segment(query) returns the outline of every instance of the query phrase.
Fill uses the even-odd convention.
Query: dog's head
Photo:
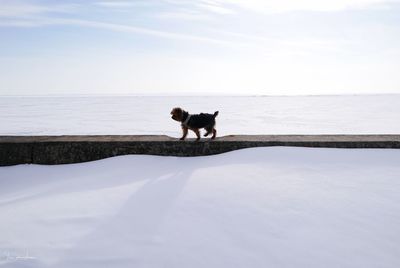
[[[181,122],[183,121],[183,118],[184,110],[178,107],[177,107],[173,109],[172,110],[170,114],[173,115],[170,117],[174,120]]]

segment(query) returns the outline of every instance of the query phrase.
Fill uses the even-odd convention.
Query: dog
[[[215,128],[215,123],[216,125],[215,119],[219,112],[217,111],[213,114],[204,113],[196,114],[190,114],[186,111],[176,106],[171,112],[171,118],[176,121],[181,122],[181,126],[183,131],[183,136],[179,139],[183,141],[186,137],[189,129],[195,133],[197,137],[196,141],[200,141],[200,129],[203,128],[207,131],[204,135],[206,137],[212,133],[211,139],[215,139],[217,132]]]

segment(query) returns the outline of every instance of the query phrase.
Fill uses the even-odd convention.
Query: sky
[[[141,95],[271,95],[400,93],[400,0],[337,0],[331,1],[307,0],[132,0],[0,0],[0,95],[136,94]]]

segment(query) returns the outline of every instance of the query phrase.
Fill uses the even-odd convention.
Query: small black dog
[[[200,140],[200,133],[199,129],[203,128],[207,131],[204,136],[206,137],[212,132],[213,134],[211,139],[215,139],[217,132],[215,128],[215,123],[216,125],[215,118],[219,112],[217,111],[213,114],[202,113],[190,115],[188,112],[178,107],[171,110],[172,119],[177,120],[175,121],[181,122],[181,126],[183,131],[183,136],[179,139],[183,141],[186,137],[189,129],[195,132],[197,137],[197,141]]]

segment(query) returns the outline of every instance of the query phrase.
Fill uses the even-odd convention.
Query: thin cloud
[[[153,36],[163,38],[203,42],[222,45],[232,45],[232,42],[229,41],[200,36],[180,33],[169,32],[128,25],[110,23],[77,19],[69,19],[47,18],[29,18],[31,19],[22,20],[0,21],[0,26],[32,27],[36,26],[57,25],[69,25],[96,28],[120,32],[133,33]]]
[[[220,14],[232,14],[237,13],[224,2],[205,0],[190,1],[186,0],[162,0],[158,2],[163,2],[169,5],[169,9],[173,10],[183,8],[198,12]]]
[[[71,5],[47,5],[31,4],[27,2],[15,2],[0,0],[0,4],[3,4],[0,14],[0,26],[5,27],[35,27],[51,25],[68,25],[103,29],[109,31],[122,32],[152,36],[160,38],[199,42],[236,48],[249,48],[265,54],[271,54],[271,51],[280,47],[291,47],[297,50],[307,50],[318,47],[322,49],[329,49],[336,46],[338,43],[330,42],[324,42],[312,40],[287,40],[267,38],[263,36],[251,35],[240,33],[217,32],[211,37],[193,33],[172,32],[131,25],[82,19],[57,18],[49,15],[55,12],[65,12],[71,10]],[[162,13],[155,13],[154,17],[161,18],[195,20],[208,19],[212,17],[210,13],[233,14],[229,12],[234,4],[243,8],[255,9],[258,7],[265,7],[274,6],[275,10],[281,5],[280,10],[288,10],[289,5],[292,10],[298,5],[296,1],[305,4],[302,8],[313,5],[314,9],[318,8],[319,2],[312,0],[299,0],[295,1],[285,0],[276,1],[270,0],[259,1],[255,0],[204,0],[195,2],[189,1],[163,0],[165,4],[167,2],[173,7]],[[365,7],[374,3],[386,3],[386,0],[337,0],[338,4],[333,7],[332,4],[325,4],[324,9],[336,10],[339,7],[352,6]],[[116,7],[134,2],[122,1],[100,1],[95,3],[110,3]],[[223,8],[217,11],[211,7]],[[152,5],[161,1],[151,1]],[[208,12],[200,12],[200,10],[211,10]],[[138,4],[144,4],[144,2],[136,2]]]
[[[115,2],[105,1],[103,2],[97,2],[96,4],[101,6],[112,7],[121,7],[132,6],[132,2]]]
[[[178,10],[180,11],[162,12],[157,14],[153,16],[160,19],[185,20],[191,20],[195,21],[202,20],[207,20],[212,19],[210,15],[199,12],[195,12],[188,10]]]
[[[66,18],[56,18],[53,13],[71,11],[71,7],[77,7],[74,5],[51,5],[33,4],[33,2],[0,0],[0,4],[2,7],[0,10],[0,27],[36,27],[54,25],[67,25],[97,28],[111,31],[132,33],[153,36],[161,38],[201,42],[212,44],[230,46],[245,46],[245,44],[235,43],[227,40],[191,34],[170,32],[123,24],[120,24],[90,20]],[[128,1],[100,1],[102,2],[95,2],[104,6],[111,6],[115,7],[128,4]],[[184,12],[185,15],[193,18],[193,16],[203,16],[202,13],[192,12]]]
[[[207,3],[201,3],[197,5],[197,6],[206,10],[210,12],[211,12],[219,14],[232,14],[236,13],[235,11],[231,9],[220,5]]]
[[[94,3],[99,6],[114,8],[120,8],[136,6],[138,5],[138,3],[127,1],[102,1]]]
[[[42,25],[44,25],[37,22],[24,20],[8,20],[4,21],[0,20],[0,27],[23,27],[21,28],[37,27]]]
[[[380,6],[388,4],[399,3],[399,0],[338,0],[332,1],[310,0],[214,0],[223,6],[235,6],[241,8],[258,12],[271,13],[277,13],[295,11],[314,11],[327,12],[340,11],[354,9],[374,8]]]
[[[176,1],[166,0],[170,7],[164,11],[156,12],[155,17],[163,19],[180,20],[209,20],[216,17],[216,15],[231,15],[236,13],[235,11],[226,7],[221,6],[220,4],[209,1],[201,1],[193,2],[179,1],[181,2]]]
[[[23,3],[18,3],[20,2],[15,3],[8,1],[2,1],[0,0],[0,17],[15,17],[24,16],[49,12],[51,11],[51,8],[44,6],[35,4]]]
[[[50,13],[59,13],[70,12],[76,9],[80,5],[74,4],[65,4],[45,5],[34,3],[18,1],[0,0],[0,17],[5,18],[15,18]]]
[[[19,27],[37,27],[53,25],[67,25],[101,29],[110,31],[144,35],[167,39],[196,42],[236,49],[249,49],[252,51],[256,50],[265,55],[271,55],[275,52],[268,47],[252,42],[248,42],[237,40],[222,39],[183,33],[177,33],[157,30],[141,27],[119,24],[77,19],[47,18],[31,18],[26,20],[0,21],[0,27],[8,26]]]

